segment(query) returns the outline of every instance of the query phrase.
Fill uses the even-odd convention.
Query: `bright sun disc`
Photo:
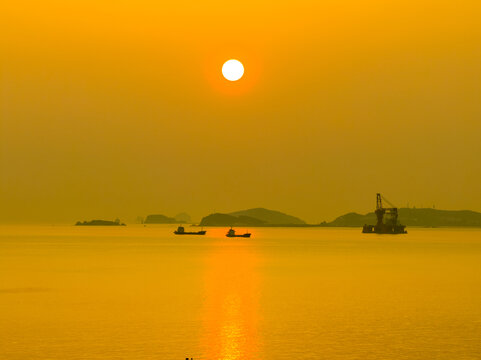
[[[222,69],[222,73],[225,78],[230,81],[236,81],[240,79],[243,75],[244,73],[244,68],[241,62],[237,60],[233,59],[226,61],[223,65]]]

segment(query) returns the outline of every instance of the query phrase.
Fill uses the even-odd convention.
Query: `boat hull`
[[[366,233],[385,234],[406,234],[407,232],[404,225],[386,225],[384,224],[383,226],[365,225],[363,227],[362,233]]]
[[[227,234],[226,237],[239,237],[250,238],[251,234],[249,233],[245,233],[247,234],[235,235],[231,235]]]
[[[190,232],[182,232],[174,231],[174,234],[179,235],[205,235],[206,233],[206,231]]]

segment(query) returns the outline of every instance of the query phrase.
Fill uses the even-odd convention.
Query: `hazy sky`
[[[375,206],[375,192],[381,192],[399,207],[409,205],[481,211],[481,1],[401,0],[202,1],[18,0],[0,4],[0,222],[68,222],[96,218],[134,220],[136,216],[152,213],[175,214],[185,210],[195,219],[214,211],[224,212],[260,206],[280,210],[313,222],[329,220],[348,211],[368,212]],[[222,78],[221,64],[232,57],[242,61],[246,76],[234,84]]]

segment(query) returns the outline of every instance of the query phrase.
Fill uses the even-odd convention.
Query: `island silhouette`
[[[309,224],[297,217],[280,212],[263,208],[255,208],[253,209],[244,210],[228,213],[214,213],[203,217],[199,225],[202,226],[239,226],[262,227],[362,227],[366,224],[376,223],[376,216],[374,212],[370,212],[366,214],[359,214],[354,212],[350,212],[340,216],[330,222],[323,221],[317,224]],[[399,219],[405,226],[432,227],[481,227],[481,213],[468,210],[442,210],[431,208],[398,208],[399,215]]]
[[[273,226],[309,226],[306,222],[296,217],[278,211],[261,208],[253,208],[251,209],[243,210],[225,214],[226,213],[216,213],[203,217],[199,225],[202,226],[244,226],[257,227],[266,226],[264,227]]]
[[[165,215],[159,214],[155,214],[147,215],[144,221],[142,222],[145,224],[171,224],[178,223],[183,224],[192,222],[191,221],[191,216],[184,212],[178,214],[174,217],[170,217]]]
[[[143,223],[146,224],[172,224],[177,223],[177,219],[160,214],[154,214],[152,215],[147,215]]]
[[[119,219],[117,219],[113,221],[105,220],[97,220],[85,221],[81,222],[79,221],[74,225],[77,226],[126,226],[126,224],[125,223],[121,223]]]
[[[430,208],[398,208],[398,215],[403,224],[408,226],[431,227],[481,227],[481,213],[468,210],[442,210]],[[370,212],[364,215],[352,212],[340,216],[330,222],[323,222],[319,226],[332,227],[361,227],[365,224],[376,223],[376,216],[374,212]]]
[[[376,216],[374,212],[363,214],[352,212],[347,213],[336,218],[332,221],[310,224],[299,218],[279,211],[262,208],[254,208],[227,213],[213,213],[203,217],[198,226],[237,226],[260,227],[362,227],[366,224],[376,223]],[[431,208],[398,208],[399,218],[405,226],[430,227],[481,227],[481,213],[469,210],[443,210]],[[183,213],[174,218],[159,214],[148,215],[142,223],[146,224],[168,224],[191,223],[189,214]],[[117,219],[113,221],[105,220],[77,221],[76,226],[126,226]]]

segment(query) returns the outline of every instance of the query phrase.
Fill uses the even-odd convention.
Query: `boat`
[[[391,204],[379,193],[377,193],[376,207],[375,214],[377,218],[377,222],[376,225],[369,225],[365,224],[361,233],[391,234],[406,234],[405,226],[400,224],[398,221],[398,209]],[[392,206],[391,208],[384,208],[382,204],[382,199],[384,199],[388,204]],[[385,220],[383,216],[387,215]]]
[[[227,232],[226,237],[239,237],[250,238],[251,234],[252,233],[236,234],[234,229],[231,226],[231,229]]]
[[[203,230],[195,232],[186,232],[183,226],[179,226],[175,232],[174,230],[174,234],[179,235],[205,235],[206,233],[207,232]]]

